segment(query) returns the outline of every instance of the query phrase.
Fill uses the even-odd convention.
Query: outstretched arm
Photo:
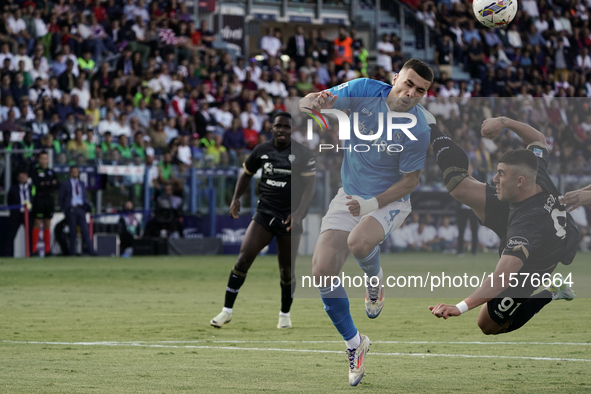
[[[517,134],[523,142],[527,145],[537,142],[542,144],[546,148],[546,140],[544,135],[530,125],[505,117],[498,117],[496,118],[489,118],[484,121],[481,127],[481,132],[482,136],[491,140],[497,137],[502,132],[504,128],[508,128]]]
[[[523,265],[522,260],[516,256],[508,255],[503,255],[497,265],[492,277],[488,277],[476,291],[470,296],[455,306],[440,303],[435,306],[429,306],[429,310],[437,317],[446,319],[452,316],[458,316],[469,310],[477,307],[495,298],[508,287],[512,279],[511,274],[519,271]],[[463,311],[459,310],[461,306],[465,309]]]
[[[571,212],[581,206],[591,205],[591,184],[581,189],[576,190],[566,193],[560,201],[563,205],[569,206],[568,212]]]
[[[332,108],[338,97],[331,92],[327,90],[323,91],[314,93],[310,93],[303,98],[299,102],[299,108],[302,113],[311,113],[313,112],[306,108],[311,108],[316,111],[320,111],[320,109],[328,109]]]

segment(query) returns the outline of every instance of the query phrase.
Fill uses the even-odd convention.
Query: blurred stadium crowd
[[[33,148],[52,151],[57,164],[91,164],[148,165],[152,185],[172,185],[178,192],[186,182],[189,168],[221,168],[240,165],[252,147],[272,137],[269,118],[273,111],[288,110],[288,100],[360,77],[368,77],[387,82],[405,61],[397,34],[385,34],[374,48],[367,48],[354,29],[339,28],[336,36],[323,29],[297,27],[294,36],[284,38],[280,29],[269,28],[261,38],[258,57],[235,57],[214,47],[217,39],[205,20],[195,23],[182,0],[131,0],[31,1],[9,0],[2,3],[0,19],[0,129],[3,133],[2,150],[22,149],[26,152],[17,157],[26,164],[34,162]],[[494,143],[480,139],[479,127],[485,117],[504,115],[529,123],[546,134],[553,158],[552,174],[589,174],[591,154],[591,114],[588,101],[569,97],[591,97],[591,42],[589,1],[520,1],[519,13],[507,29],[486,29],[474,21],[469,0],[417,1],[407,3],[416,9],[416,17],[432,28],[439,38],[433,62],[439,74],[423,104],[438,118],[438,122],[470,155],[474,176],[484,181],[503,151],[522,145],[510,132]],[[307,141],[296,124],[293,138],[314,148],[320,143],[336,141],[333,131]],[[421,183],[428,185],[440,181],[440,174],[431,151]],[[341,160],[336,156],[322,161],[320,169],[337,170]],[[456,81],[450,77],[455,66],[469,74],[469,80]],[[10,131],[26,131],[23,140],[10,142]],[[369,50],[376,51],[375,63]]]

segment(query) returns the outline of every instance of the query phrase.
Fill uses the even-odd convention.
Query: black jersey
[[[538,158],[539,169],[536,182],[544,190],[518,203],[511,203],[506,236],[501,241],[501,254],[515,256],[521,259],[524,264],[520,272],[533,274],[537,273],[541,276],[546,273],[551,273],[559,263],[570,264],[573,260],[577,250],[579,232],[571,215],[566,212],[566,207],[558,202],[558,198],[560,194],[547,172],[548,152],[546,148],[539,145],[531,145],[527,148],[532,150]],[[531,285],[531,280],[525,286]]]
[[[247,173],[253,174],[262,167],[262,174],[259,189],[260,198],[257,205],[257,210],[284,219],[299,207],[303,191],[303,181],[302,177],[315,175],[315,159],[312,151],[298,142],[292,140],[290,146],[283,150],[276,150],[272,140],[256,146],[246,160],[244,166]]]
[[[57,190],[59,186],[55,172],[48,168],[43,170],[38,164],[33,167],[30,174],[30,178],[32,179],[33,187],[32,194],[35,198],[40,197],[51,197],[53,192]]]

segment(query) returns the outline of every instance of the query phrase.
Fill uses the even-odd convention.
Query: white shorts
[[[347,195],[341,187],[331,202],[328,211],[322,220],[320,233],[330,230],[339,230],[349,232],[365,217],[370,216],[374,217],[382,226],[384,230],[385,239],[396,229],[402,224],[411,211],[411,204],[410,199],[406,201],[396,201],[391,203],[384,207],[370,213],[362,217],[358,216],[354,216],[350,213],[346,204],[351,200],[345,199]]]

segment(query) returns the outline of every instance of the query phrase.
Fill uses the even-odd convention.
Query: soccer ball
[[[494,28],[501,27],[511,22],[516,15],[518,7],[517,0],[473,0],[473,9],[475,16],[481,24],[487,27]]]

